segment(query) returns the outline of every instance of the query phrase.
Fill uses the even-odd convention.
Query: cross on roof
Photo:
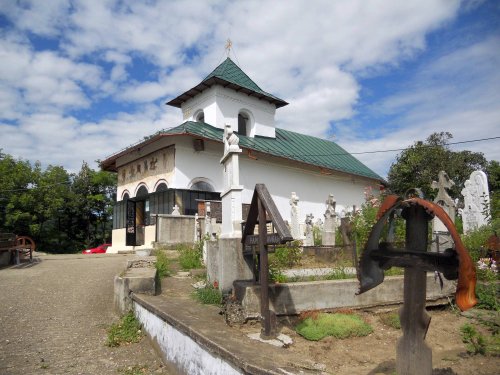
[[[228,38],[226,43],[225,48],[227,52],[227,56],[229,57],[232,46],[232,41]]]

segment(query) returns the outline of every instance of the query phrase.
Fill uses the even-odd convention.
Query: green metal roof
[[[383,181],[385,180],[370,169],[334,142],[286,130],[282,129],[276,128],[276,138],[263,137],[257,136],[255,138],[239,135],[238,134],[240,147],[303,163],[320,167],[331,170],[335,170],[378,180]],[[174,128],[158,132],[158,135],[179,135],[183,134],[196,136],[215,141],[222,142],[223,134],[223,130],[204,123],[188,121]]]
[[[277,108],[287,105],[288,103],[281,99],[271,94],[264,91],[252,80],[228,57],[228,58],[212,71],[201,83],[175,98],[168,102],[166,104],[180,108],[182,103],[199,94],[206,89],[216,84],[224,86],[246,94],[269,102],[276,105]]]

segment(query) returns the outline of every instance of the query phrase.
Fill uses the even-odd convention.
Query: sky
[[[275,123],[278,127],[335,141],[384,178],[400,151],[394,151],[424,140],[432,133],[445,131],[453,134],[452,143],[500,136],[500,2],[493,0],[380,0],[184,1],[46,0],[0,0],[0,150],[17,158],[41,162],[43,166],[60,165],[73,172],[78,171],[84,160],[96,169],[96,160],[101,160],[159,130],[182,124],[181,110],[164,104],[198,83],[226,58],[225,44],[229,37],[232,42],[231,58],[264,90],[287,101],[289,105],[277,110]],[[500,138],[454,145],[451,149],[483,152],[487,160],[500,160]]]

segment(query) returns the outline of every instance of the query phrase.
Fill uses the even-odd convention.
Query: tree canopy
[[[33,165],[28,161],[14,158],[0,151],[0,231],[30,236],[34,239],[39,250],[53,252],[75,252],[96,244],[111,241],[112,210],[116,188],[116,176],[108,172],[93,170],[84,162],[78,174],[68,173],[63,167],[50,165],[44,170],[38,161]]]
[[[454,137],[448,132],[432,133],[424,142],[418,141],[412,146],[400,153],[390,168],[388,175],[389,188],[395,193],[402,195],[409,189],[416,187],[421,189],[427,199],[433,199],[438,192],[431,188],[432,180],[437,181],[439,171],[444,170],[455,184],[449,191],[451,198],[461,198],[461,191],[465,182],[474,170],[482,170],[488,173],[489,164],[482,153],[467,151],[452,151],[448,145],[448,141]],[[489,185],[497,183],[493,181],[497,177],[489,176]]]

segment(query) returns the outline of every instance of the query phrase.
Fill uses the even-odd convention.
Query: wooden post
[[[269,294],[268,259],[268,254],[266,242],[267,238],[266,213],[264,208],[260,199],[258,199],[258,215],[259,233],[260,273],[261,303],[261,314],[262,324],[261,337],[265,339],[271,337],[271,319],[269,307]]]
[[[430,322],[430,317],[425,310],[426,294],[426,271],[417,268],[407,267],[404,274],[404,303],[399,313],[403,335],[397,343],[396,371],[398,375],[432,375],[432,352],[430,348],[425,342],[425,338]],[[428,223],[429,217],[426,213],[424,208],[413,204],[402,212],[406,220],[406,250],[423,252],[427,251]]]

